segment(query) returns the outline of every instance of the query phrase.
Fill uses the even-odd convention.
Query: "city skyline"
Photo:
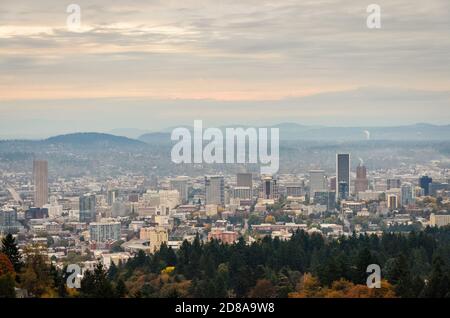
[[[106,309],[126,314],[140,305],[174,313],[276,313],[304,309],[305,298],[314,298],[313,309],[333,298],[333,316],[339,302],[347,298],[407,299],[450,298],[450,0],[382,0],[363,2],[356,0],[112,0],[40,0],[0,0],[0,298],[41,298],[35,305],[61,298],[65,309],[44,311],[63,313],[70,301],[89,301],[104,315]],[[410,309],[423,306],[418,302],[403,304]],[[119,299],[141,299],[122,306]],[[119,300],[108,303],[92,301],[97,298]]]

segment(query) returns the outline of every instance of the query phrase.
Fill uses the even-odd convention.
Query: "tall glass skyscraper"
[[[88,194],[81,196],[79,199],[79,218],[80,222],[87,223],[88,223],[92,222],[96,220],[96,196],[92,194]]]
[[[337,190],[336,200],[341,200],[345,199],[349,196],[350,188],[350,154],[337,154],[336,159],[336,192]]]

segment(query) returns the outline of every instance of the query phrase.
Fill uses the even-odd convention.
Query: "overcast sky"
[[[209,125],[240,124],[270,124],[284,122],[341,126],[381,126],[424,122],[450,125],[450,0],[303,0],[281,1],[247,0],[154,0],[150,1],[74,0],[0,0],[0,138],[45,136],[76,131],[108,131],[115,128],[129,127],[153,130],[184,124],[192,124],[193,119],[202,119]],[[81,28],[76,32],[68,30],[66,8],[72,2],[81,6]],[[381,29],[367,29],[367,6],[374,2],[381,6]]]

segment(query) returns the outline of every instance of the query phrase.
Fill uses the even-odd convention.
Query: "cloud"
[[[377,107],[386,100],[391,107],[409,107],[404,116],[406,121],[414,119],[410,113],[422,113],[423,104],[434,106],[431,101],[439,100],[434,109],[448,105],[448,99],[438,99],[439,91],[450,91],[450,3],[446,0],[378,0],[382,10],[382,29],[369,31],[366,26],[366,4],[356,0],[292,0],[278,1],[256,0],[225,0],[145,1],[77,0],[82,10],[82,31],[72,33],[66,29],[66,4],[58,0],[26,1],[3,0],[0,12],[0,105],[7,105],[43,107],[53,100],[69,113],[69,100],[84,101],[93,107],[107,99],[161,101],[150,107],[151,111],[176,117],[182,108],[172,105],[172,100],[216,100],[206,109],[222,113],[220,100],[228,107],[238,101],[260,104],[260,113],[274,111],[264,104],[291,105],[290,97],[298,97],[301,107],[293,105],[280,112],[263,114],[283,119],[290,112],[300,115],[310,103],[310,108],[300,116],[316,121],[331,121],[338,111],[328,107],[328,103],[339,105],[351,120],[356,120],[360,111],[354,109],[355,104],[368,105],[373,102]],[[358,87],[367,87],[381,95],[363,94],[369,101],[358,99]],[[119,118],[128,108],[128,103],[122,102],[110,110]],[[383,121],[386,116],[375,113],[367,106],[373,120]],[[174,109],[165,109],[164,99]],[[189,107],[195,107],[198,103],[186,102]],[[411,91],[430,92],[417,95]],[[435,121],[434,113],[426,116]],[[390,91],[383,91],[379,87],[387,87]]]

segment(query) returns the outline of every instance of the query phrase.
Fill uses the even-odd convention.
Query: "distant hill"
[[[148,133],[143,135],[138,138],[138,140],[144,142],[148,144],[164,144],[171,143],[171,133],[159,132],[157,133]]]
[[[315,140],[338,141],[377,140],[393,140],[406,141],[415,140],[419,141],[428,140],[450,140],[450,125],[435,125],[419,123],[412,125],[388,127],[335,127],[313,126],[308,126],[292,124],[281,124],[273,127],[280,128],[280,138],[283,140]]]
[[[113,135],[127,137],[127,138],[136,139],[142,135],[145,134],[153,132],[150,130],[139,129],[131,128],[118,128],[110,131],[109,133]]]
[[[280,123],[266,128],[279,128],[281,140],[293,140],[338,142],[353,141],[375,140],[384,141],[450,141],[450,125],[435,125],[423,123],[419,123],[412,125],[385,127],[339,127],[311,126],[294,123]],[[174,143],[170,138],[171,134],[171,129],[165,129],[160,132],[145,133],[135,139],[111,134],[87,132],[85,133],[75,133],[55,136],[42,140],[6,140],[0,141],[1,147],[9,147],[8,145],[15,145],[20,149],[31,147],[39,147],[53,145],[63,146],[104,147],[144,147],[148,145],[170,145]],[[230,125],[219,127],[225,135],[225,127],[241,127],[245,129],[252,126],[242,125]],[[192,127],[186,126],[179,126],[189,129],[193,135]],[[138,133],[139,129],[133,132]]]
[[[101,133],[74,133],[72,134],[60,135],[48,138],[44,140],[45,143],[49,143],[72,144],[84,144],[82,145],[91,144],[106,143],[110,144],[121,145],[125,144],[138,145],[142,145],[143,143],[137,140],[124,137]]]
[[[382,140],[403,141],[425,141],[429,140],[442,141],[450,140],[450,125],[435,125],[419,123],[412,125],[385,127],[339,127],[311,126],[294,123],[283,123],[271,126],[265,126],[268,128],[279,128],[280,136],[280,140],[295,140],[342,141]],[[159,133],[151,133],[142,135],[138,139],[147,143],[170,143],[170,129],[166,129]],[[241,127],[245,129],[252,127],[245,125],[231,125],[219,127],[225,136],[225,131],[226,127],[233,128]],[[187,128],[192,132],[192,127],[184,126]]]

